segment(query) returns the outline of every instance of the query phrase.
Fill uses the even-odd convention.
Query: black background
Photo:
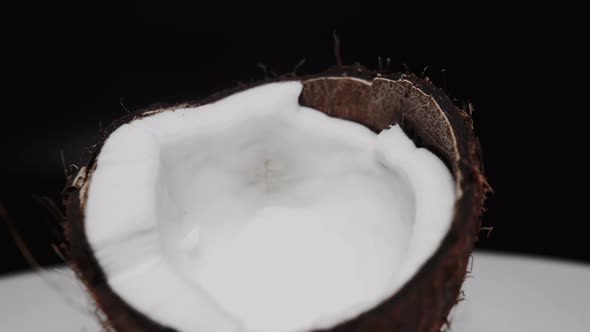
[[[587,63],[582,53],[586,40],[579,12],[572,8],[503,5],[497,2],[462,5],[390,2],[386,5],[365,2],[329,4],[272,2],[257,4],[247,1],[237,3],[213,2],[167,3],[165,7],[148,3],[24,4],[6,11],[6,25],[3,52],[9,59],[5,60],[2,78],[5,96],[0,121],[0,203],[4,205],[34,256],[44,265],[60,262],[51,251],[50,213],[32,198],[34,194],[46,195],[58,201],[65,180],[59,151],[63,151],[67,164],[76,164],[84,148],[96,141],[100,127],[125,114],[124,106],[132,111],[154,103],[193,100],[235,85],[264,78],[263,64],[269,72],[288,73],[303,59],[307,59],[297,72],[314,74],[334,64],[332,32],[335,28],[341,40],[344,63],[359,63],[376,69],[378,56],[391,59],[392,71],[408,71],[427,76],[460,104],[470,101],[475,105],[475,125],[483,147],[487,174],[495,192],[489,199],[483,222],[495,227],[489,239],[483,236],[479,248],[545,255],[590,262],[586,205],[587,171],[581,161],[587,152],[584,114],[589,106],[581,101],[587,79],[582,73]],[[4,225],[0,222],[0,274],[28,268]]]

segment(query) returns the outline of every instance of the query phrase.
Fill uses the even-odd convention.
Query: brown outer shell
[[[451,309],[456,303],[466,272],[468,261],[480,228],[480,217],[488,186],[483,173],[479,145],[473,130],[472,121],[469,112],[457,108],[442,91],[428,81],[409,74],[379,74],[359,66],[335,67],[322,74],[299,77],[289,76],[265,80],[248,86],[240,86],[209,97],[199,102],[170,106],[157,105],[129,114],[111,125],[102,136],[101,142],[90,149],[85,161],[77,174],[71,176],[63,192],[63,199],[66,210],[62,250],[70,265],[87,288],[105,317],[104,326],[112,330],[121,331],[175,331],[148,318],[130,306],[110,288],[104,273],[97,261],[89,244],[84,229],[84,206],[87,188],[96,165],[96,158],[107,136],[122,124],[163,111],[182,107],[204,105],[248,88],[267,83],[296,79],[304,82],[304,90],[300,98],[300,104],[313,107],[331,115],[359,122],[376,131],[384,128],[393,122],[400,123],[405,131],[417,134],[414,138],[423,138],[418,144],[426,146],[441,157],[453,171],[460,196],[456,203],[452,225],[437,251],[399,291],[376,307],[329,330],[335,332],[384,331],[393,332],[440,331]],[[438,112],[439,120],[444,118],[448,127],[430,128],[426,117],[421,123],[414,117],[403,116],[404,100],[414,95],[422,108],[418,113]],[[378,103],[391,97],[392,87],[400,103],[386,104]],[[448,144],[439,144],[440,141],[452,142],[450,151]]]

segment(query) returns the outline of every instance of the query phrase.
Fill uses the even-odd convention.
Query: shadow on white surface
[[[472,272],[464,285],[465,299],[450,314],[451,326],[449,332],[533,332],[553,332],[557,331],[580,332],[590,332],[590,266],[553,260],[475,252]],[[44,273],[46,281],[37,274],[22,274],[0,279],[0,331],[22,332],[37,331],[86,332],[102,331],[94,312],[94,307],[80,284],[69,270],[57,269]]]
[[[451,332],[465,332],[469,331],[492,332],[555,332],[559,331],[578,332],[590,332],[590,266],[562,261],[522,256],[514,256],[477,252],[474,256],[473,277],[467,278],[464,284],[465,299],[451,312]]]

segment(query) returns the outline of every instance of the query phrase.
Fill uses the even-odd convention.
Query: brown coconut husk
[[[107,328],[118,331],[175,331],[150,319],[133,308],[112,290],[87,240],[84,224],[84,206],[87,199],[87,189],[96,166],[96,159],[106,138],[118,127],[133,120],[180,107],[203,105],[257,85],[288,80],[301,80],[304,86],[299,100],[301,105],[312,107],[331,116],[354,121],[378,132],[394,123],[399,124],[419,146],[425,147],[439,156],[453,173],[459,197],[455,205],[452,225],[438,249],[400,290],[379,305],[353,319],[342,323],[327,331],[340,332],[380,331],[395,332],[440,331],[451,309],[457,302],[471,253],[481,226],[480,218],[486,193],[490,189],[484,177],[479,144],[474,132],[470,108],[464,109],[457,108],[444,93],[429,81],[410,74],[387,74],[370,71],[359,65],[335,67],[321,74],[297,77],[292,75],[269,79],[253,84],[240,86],[209,97],[201,101],[174,105],[157,105],[131,113],[111,125],[102,135],[101,142],[92,147],[78,172],[70,176],[63,193],[66,216],[63,223],[64,235],[61,251],[86,287],[105,317],[104,323]],[[187,307],[187,314],[199,314],[191,312]]]

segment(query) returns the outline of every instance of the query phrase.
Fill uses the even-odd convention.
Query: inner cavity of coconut
[[[135,309],[155,321],[181,331],[295,332],[329,328],[369,310],[395,293],[437,249],[450,226],[455,196],[452,176],[441,160],[425,149],[416,147],[397,125],[377,134],[358,124],[329,117],[320,112],[297,104],[302,87],[301,81],[268,84],[247,90],[208,105],[166,111],[134,121],[119,128],[108,138],[99,155],[97,167],[91,178],[85,209],[86,236],[112,289]]]

